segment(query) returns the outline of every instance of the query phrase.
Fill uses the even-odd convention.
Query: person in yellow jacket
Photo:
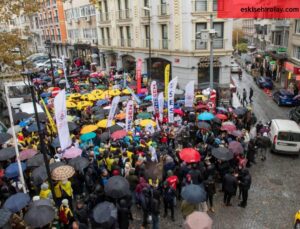
[[[49,185],[47,183],[43,183],[41,186],[41,190],[39,195],[40,197],[40,199],[48,199],[52,198],[52,194],[50,188],[49,190]]]
[[[62,228],[70,228],[70,224],[73,220],[73,214],[69,206],[69,202],[68,199],[63,199],[62,202],[61,207],[60,205],[58,216],[59,216],[59,220],[61,224]]]
[[[63,198],[72,199],[73,195],[73,190],[71,184],[72,183],[68,180],[65,180],[61,181],[60,185],[62,193],[62,196]]]

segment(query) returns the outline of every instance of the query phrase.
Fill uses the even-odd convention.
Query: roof
[[[273,119],[272,122],[274,121],[278,127],[281,131],[285,131],[289,132],[291,131],[300,133],[300,128],[298,124],[294,121],[285,119]]]

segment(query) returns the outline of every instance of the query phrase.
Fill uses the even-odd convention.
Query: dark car
[[[296,107],[291,110],[290,110],[289,114],[289,118],[294,121],[298,123],[300,123],[300,106],[298,106]]]
[[[282,105],[291,106],[295,106],[300,104],[298,99],[294,99],[294,94],[289,91],[288,91],[284,89],[280,89],[280,90],[274,92],[272,98],[273,96],[273,100],[280,106]]]
[[[273,88],[273,83],[271,78],[270,77],[266,77],[260,76],[261,77],[257,77],[256,80],[256,84],[261,88],[266,88],[272,90]]]

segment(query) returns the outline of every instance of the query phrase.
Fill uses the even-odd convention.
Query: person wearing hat
[[[64,199],[63,198],[62,203],[59,209],[59,220],[63,228],[70,228],[68,227],[72,224],[73,218],[73,214],[69,206],[69,202],[68,199]]]
[[[50,188],[49,190],[49,185],[47,183],[43,183],[41,186],[41,190],[39,195],[40,199],[48,199],[52,198],[52,194]]]

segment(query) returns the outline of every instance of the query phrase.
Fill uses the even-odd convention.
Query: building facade
[[[101,0],[98,5],[97,18],[98,40],[100,52],[100,59],[101,67],[106,69],[115,68],[123,68],[124,71],[134,71],[135,67],[135,63],[140,57],[143,61],[143,72],[146,73],[149,65],[149,46],[151,43],[151,78],[163,82],[164,76],[164,69],[167,64],[171,64],[171,78],[178,77],[180,87],[184,87],[189,81],[194,80],[196,85],[208,83],[209,79],[209,68],[210,46],[209,42],[204,41],[199,38],[201,31],[211,28],[210,15],[213,15],[213,27],[216,31],[216,35],[213,42],[214,52],[214,81],[224,88],[229,88],[230,78],[230,57],[232,54],[232,20],[216,19],[217,1],[213,0],[199,0],[195,1],[187,0],[155,0],[149,1],[131,0],[116,0],[112,1],[106,0]]]

